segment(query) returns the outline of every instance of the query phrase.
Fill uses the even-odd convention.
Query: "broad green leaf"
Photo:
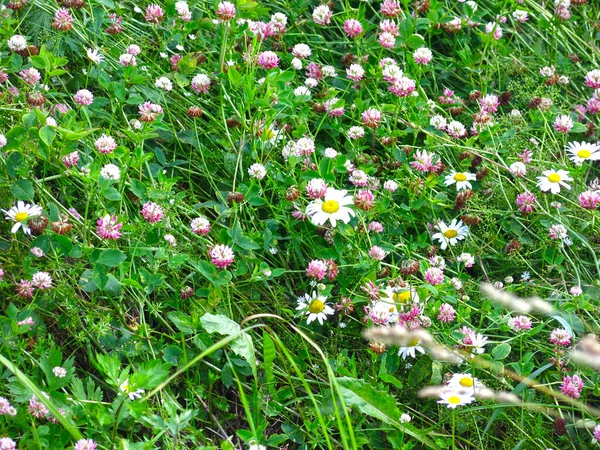
[[[376,390],[372,385],[362,380],[356,379],[349,377],[342,377],[337,379],[344,401],[349,405],[355,408],[362,413],[378,419],[388,424],[397,424],[400,417],[401,413],[394,398],[388,393]]]
[[[240,333],[241,327],[234,321],[223,315],[214,315],[207,312],[200,320],[201,324],[207,332],[212,333],[216,332],[222,335],[231,336]],[[252,369],[256,378],[256,364],[255,349],[253,341],[250,335],[244,332],[237,338],[231,342],[231,348],[237,355],[245,358]]]
[[[115,267],[119,265],[124,261],[125,261],[127,257],[125,253],[119,250],[115,249],[107,249],[102,252],[98,260],[99,263],[109,267]]]
[[[511,352],[511,348],[510,344],[506,343],[502,343],[498,345],[492,350],[492,355],[495,360],[502,360],[506,358],[510,353]]]
[[[42,141],[43,142],[48,146],[50,146],[55,138],[56,137],[56,133],[53,128],[52,128],[48,126],[43,126],[39,131],[39,136]]]
[[[267,382],[267,386],[269,390],[273,393],[275,380],[273,372],[273,363],[275,359],[276,355],[276,351],[275,346],[273,340],[266,331],[263,334],[263,361],[265,376]]]
[[[12,194],[16,199],[23,200],[29,200],[29,201],[33,200],[34,195],[34,191],[33,184],[31,181],[24,179],[15,181],[11,186],[10,190]]]

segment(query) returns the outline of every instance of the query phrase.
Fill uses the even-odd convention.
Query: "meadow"
[[[8,0],[0,6],[0,449],[148,450],[155,449],[257,450],[434,449],[600,449],[600,214],[600,3],[596,0],[336,0],[134,1],[94,0]]]

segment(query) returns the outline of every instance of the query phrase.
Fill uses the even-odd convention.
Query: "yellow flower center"
[[[464,387],[472,387],[474,383],[472,378],[470,377],[462,377],[460,380],[459,384]]]
[[[264,133],[265,138],[270,140],[271,139],[275,137],[275,132],[271,129],[266,129]]]
[[[419,339],[417,336],[409,341],[407,346],[409,347],[413,347],[418,345],[419,343]]]
[[[551,173],[547,178],[549,182],[554,183],[558,183],[561,179],[560,175],[556,173]]]
[[[454,180],[459,182],[464,181],[468,178],[467,177],[464,173],[456,173],[454,176]]]
[[[15,219],[17,222],[21,222],[28,218],[29,216],[27,212],[20,212],[15,215]]]
[[[448,398],[448,402],[451,404],[460,404],[461,402],[461,401],[460,397],[456,396],[451,396],[449,397]]]
[[[410,293],[411,294],[409,290],[401,292],[397,292],[393,294],[393,300],[396,302],[403,303],[407,302],[410,298],[411,297]]]
[[[324,311],[325,307],[324,303],[321,301],[315,298],[308,308],[309,312],[314,314],[318,314]]]
[[[443,233],[445,237],[450,239],[456,237],[458,234],[457,230],[453,229],[449,229]]]
[[[325,213],[332,214],[338,211],[340,207],[339,203],[337,201],[333,200],[326,200],[322,205],[322,209]]]
[[[582,149],[577,152],[577,156],[583,159],[589,158],[591,156],[591,152],[590,151],[586,149]]]

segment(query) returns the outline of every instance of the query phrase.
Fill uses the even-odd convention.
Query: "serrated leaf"
[[[222,335],[231,336],[240,333],[241,327],[234,321],[223,315],[214,315],[206,312],[200,320],[203,327],[207,332],[212,333],[216,332]],[[251,336],[244,332],[241,335],[231,342],[231,347],[235,354],[246,359],[256,377],[256,361],[254,344]]]
[[[347,404],[355,408],[362,413],[378,419],[388,424],[396,424],[401,414],[396,402],[390,394],[376,390],[375,388],[365,381],[348,377],[342,377],[337,379],[342,396]]]

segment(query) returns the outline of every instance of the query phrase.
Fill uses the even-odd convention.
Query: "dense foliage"
[[[385,0],[316,2],[305,0],[134,3],[109,0],[9,0],[0,10],[0,240],[0,449],[296,449],[591,448],[600,442],[598,313],[600,305],[599,216],[600,7],[595,0]]]

